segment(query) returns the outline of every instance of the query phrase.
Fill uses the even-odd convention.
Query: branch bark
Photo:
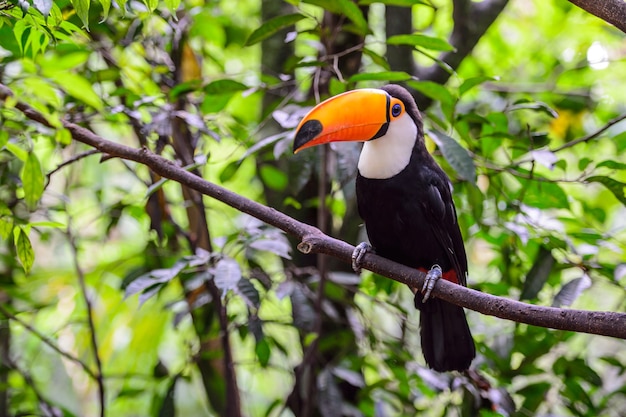
[[[626,2],[623,0],[568,0],[573,4],[588,12],[613,25],[626,34]]]
[[[305,253],[318,253],[330,255],[346,262],[351,262],[351,254],[355,247],[345,242],[325,235],[315,227],[300,222],[274,209],[248,199],[190,173],[168,160],[145,149],[137,149],[104,139],[91,131],[71,122],[63,121],[63,126],[70,131],[74,140],[83,143],[111,156],[134,161],[148,167],[161,176],[176,181],[252,216],[301,239],[298,249]],[[538,306],[494,296],[440,280],[433,290],[433,295],[452,303],[485,314],[522,323],[549,328],[615,337],[626,339],[626,314],[622,313],[578,310]],[[365,268],[415,288],[421,288],[426,274],[373,254],[367,254],[362,262]],[[45,117],[25,103],[18,100],[13,105],[27,117],[48,127],[52,127]],[[4,101],[13,95],[10,89],[0,83],[0,100]]]

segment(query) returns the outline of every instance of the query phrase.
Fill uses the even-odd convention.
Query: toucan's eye
[[[397,103],[393,105],[391,109],[391,114],[393,117],[397,117],[401,114],[402,110],[402,106],[399,104]]]

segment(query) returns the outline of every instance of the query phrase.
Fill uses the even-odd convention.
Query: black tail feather
[[[463,308],[433,297],[423,304],[422,295],[419,291],[415,298],[415,307],[420,310],[420,330],[422,350],[427,364],[433,369],[440,372],[456,370],[462,371],[468,369],[475,356],[475,346],[465,315]]]

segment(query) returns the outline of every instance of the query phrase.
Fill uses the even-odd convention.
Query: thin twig
[[[603,126],[596,131],[588,135],[575,139],[564,144],[556,148],[551,150],[554,153],[562,150],[568,148],[572,147],[580,143],[587,142],[596,138],[611,127],[616,124],[626,119],[626,114],[623,114],[612,119]]]
[[[54,341],[43,334],[29,324],[10,312],[0,303],[0,313],[8,319],[13,321],[19,324],[53,350],[66,359],[76,364],[82,368],[85,373],[95,380],[97,379],[96,374],[93,370],[91,370],[87,364],[78,358],[65,351],[55,344]]]
[[[100,153],[100,151],[96,149],[93,149],[80,153],[65,161],[60,164],[46,175],[47,179],[47,183],[49,184],[51,176],[64,167],[71,164],[76,162],[86,157],[90,156],[94,154]]]
[[[69,244],[72,251],[74,266],[78,276],[78,280],[83,298],[85,303],[87,315],[87,321],[89,329],[92,352],[96,366],[96,372],[94,376],[98,387],[98,397],[100,405],[100,417],[105,417],[105,391],[102,368],[102,363],[99,354],[95,323],[93,316],[93,309],[91,301],[88,294],[87,289],[84,271],[80,265],[78,258],[78,250],[74,236],[69,226],[67,232]]]
[[[74,140],[84,143],[112,156],[135,161],[148,167],[160,175],[172,179],[245,213],[301,239],[298,248],[305,253],[321,253],[329,255],[350,264],[354,246],[342,241],[323,234],[319,229],[298,221],[283,213],[246,198],[222,187],[207,181],[185,170],[168,160],[145,149],[137,149],[107,140],[80,126],[64,120],[63,125],[70,131]],[[522,323],[549,328],[609,336],[626,339],[626,314],[622,313],[578,310],[539,306],[524,303],[479,292],[441,279],[433,290],[433,295],[454,304],[485,314]],[[365,256],[362,263],[364,268],[402,283],[414,288],[421,288],[426,274],[422,272],[370,253]],[[43,115],[20,100],[13,106],[32,120],[50,126]],[[0,100],[12,95],[12,91],[0,83]]]

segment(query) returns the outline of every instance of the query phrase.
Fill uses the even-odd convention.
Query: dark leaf
[[[178,380],[178,377],[174,377],[171,383],[168,387],[168,389],[159,408],[158,417],[176,417],[175,400],[176,384]]]
[[[282,29],[293,25],[299,21],[305,18],[305,16],[296,12],[295,14],[284,15],[275,17],[265,22],[250,35],[247,40],[245,46],[253,45],[273,35]]]
[[[553,307],[558,307],[569,306],[587,289],[591,286],[591,280],[589,276],[585,273],[582,277],[576,278],[572,280],[563,286],[559,291],[555,297],[552,304]]]
[[[386,40],[389,45],[410,45],[416,47],[421,47],[432,50],[441,51],[453,51],[456,49],[444,39],[432,37],[420,34],[403,34],[392,36]]]
[[[444,157],[461,178],[473,184],[476,184],[476,168],[473,160],[468,151],[464,148],[454,139],[442,132],[434,130],[434,131],[429,132],[431,137],[440,149]]]
[[[259,360],[261,366],[264,368],[268,365],[271,354],[271,349],[267,341],[266,336],[258,340],[255,346],[255,351],[256,355]]]
[[[248,305],[253,308],[258,309],[260,305],[260,296],[258,291],[249,279],[241,278],[237,284],[237,288],[238,292],[245,300]]]
[[[474,87],[488,81],[493,81],[497,79],[493,77],[483,76],[478,76],[472,78],[466,79],[459,87],[459,96],[462,96],[468,91]]]
[[[543,287],[547,281],[556,261],[552,255],[552,251],[541,245],[538,252],[533,265],[526,277],[520,298],[522,300],[528,300],[536,298],[539,292]]]
[[[626,163],[624,163],[612,160],[606,160],[596,165],[596,168],[607,167],[605,168],[620,170],[625,170],[626,168]]]
[[[603,176],[593,176],[586,179],[587,182],[597,182],[605,186],[608,190],[612,192],[617,199],[624,205],[626,205],[626,195],[624,191],[626,184],[609,177]]]

